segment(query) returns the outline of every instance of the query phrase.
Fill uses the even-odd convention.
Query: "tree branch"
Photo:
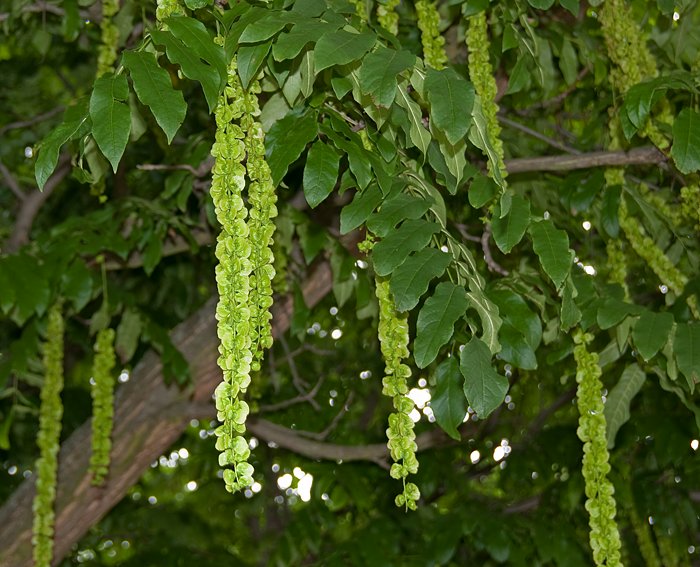
[[[0,163],[0,173],[4,179],[5,183],[20,201],[24,200],[26,196],[22,190],[19,184],[9,170],[1,160]]]
[[[66,109],[62,106],[58,106],[44,113],[38,115],[30,119],[19,121],[9,123],[0,128],[0,135],[1,135],[10,130],[24,128],[38,123],[50,118]]]
[[[9,253],[15,253],[20,247],[29,242],[29,236],[34,219],[43,205],[48,199],[56,188],[68,174],[71,168],[69,156],[64,153],[59,160],[58,167],[46,182],[43,191],[34,191],[28,194],[22,202],[13,230],[6,244],[4,252]]]
[[[650,165],[662,163],[667,160],[666,156],[654,147],[641,147],[627,151],[602,151],[573,155],[519,158],[506,160],[506,168],[509,174],[545,171],[557,171],[561,172],[598,167],[606,167],[636,165]]]

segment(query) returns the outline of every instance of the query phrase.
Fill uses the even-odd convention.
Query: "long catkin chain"
[[[445,40],[441,35],[439,28],[440,18],[435,1],[427,0],[418,0],[415,5],[418,26],[421,32],[421,40],[423,48],[424,59],[427,64],[432,67],[439,70],[444,68],[447,61],[447,57],[444,46]]]
[[[95,346],[95,352],[92,371],[93,384],[91,390],[93,406],[91,456],[89,469],[93,477],[93,484],[98,485],[102,484],[109,470],[114,409],[113,404],[115,382],[113,372],[116,361],[114,346],[115,333],[113,329],[108,328],[98,331]]]
[[[100,23],[101,31],[101,43],[98,48],[97,77],[113,70],[114,64],[117,57],[117,51],[119,39],[119,30],[112,19],[119,9],[119,0],[103,0],[102,5],[102,19]]]
[[[59,444],[63,409],[60,395],[63,388],[64,326],[61,303],[57,302],[49,310],[43,356],[44,370],[45,374],[41,392],[41,400],[37,443],[40,455],[36,463],[36,493],[33,503],[33,555],[35,567],[50,567],[53,555],[53,544],[55,513],[54,508],[56,493]]]
[[[584,445],[582,471],[584,477],[586,500],[585,507],[589,514],[590,533],[589,538],[596,566],[621,567],[620,549],[621,545],[619,531],[615,520],[616,504],[614,497],[614,487],[606,475],[610,472],[609,457],[606,434],[606,424],[602,394],[601,369],[598,363],[598,355],[587,350],[587,344],[594,338],[590,335],[579,331],[574,336],[574,355],[577,366],[576,380],[578,384],[577,393],[577,403],[580,417],[577,433]]]

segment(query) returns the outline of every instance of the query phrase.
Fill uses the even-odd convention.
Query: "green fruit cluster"
[[[424,61],[428,65],[438,70],[443,69],[447,62],[447,57],[444,46],[445,41],[439,31],[440,18],[435,1],[425,0],[418,0],[415,5],[417,16],[417,21],[421,34],[421,41],[423,48]]]
[[[57,302],[49,309],[45,343],[43,350],[44,380],[41,391],[41,402],[39,414],[39,429],[37,441],[40,455],[36,463],[36,493],[33,503],[33,557],[35,567],[49,567],[52,561],[53,549],[54,522],[55,518],[54,507],[56,492],[59,444],[63,411],[61,396],[64,383],[63,372],[64,342],[64,323],[61,303]]]
[[[580,417],[577,432],[578,436],[584,444],[584,452],[582,469],[585,485],[586,502],[585,507],[589,514],[590,542],[596,566],[621,567],[620,550],[621,545],[619,531],[615,520],[616,512],[616,503],[614,497],[614,487],[607,476],[610,471],[609,456],[607,444],[601,377],[602,372],[598,362],[598,354],[587,351],[587,343],[592,342],[593,336],[579,331],[574,336],[574,355],[577,366],[576,380],[578,384],[577,393],[577,403]]]
[[[377,3],[377,19],[381,27],[393,34],[398,35],[398,25],[399,17],[395,10],[399,4],[399,0],[379,0]]]
[[[89,469],[93,476],[92,482],[96,485],[102,484],[109,470],[111,446],[111,436],[113,425],[113,402],[115,382],[113,372],[116,361],[114,346],[115,333],[113,329],[107,328],[99,331],[96,339],[92,373],[93,381],[91,391],[93,402],[91,457]]]

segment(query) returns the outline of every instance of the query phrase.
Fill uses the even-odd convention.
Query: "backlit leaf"
[[[460,356],[460,370],[464,378],[464,392],[469,404],[480,419],[484,419],[503,402],[509,387],[508,379],[504,376],[500,375],[493,369],[491,361],[491,352],[484,342],[475,337],[462,349]]]
[[[604,413],[606,421],[607,441],[608,449],[613,449],[615,442],[615,438],[620,427],[626,423],[630,417],[630,404],[632,400],[640,390],[646,379],[646,375],[637,364],[632,364],[625,369],[618,382],[611,390],[605,403]]]
[[[660,351],[668,340],[671,332],[674,321],[672,313],[656,313],[649,311],[645,311],[639,318],[632,331],[632,336],[635,347],[642,357],[648,361]]]
[[[462,383],[463,379],[459,369],[459,364],[456,357],[448,357],[436,368],[435,375],[436,385],[431,399],[430,406],[438,424],[450,437],[459,441],[461,437],[457,428],[463,423],[467,410],[467,405]]]
[[[128,82],[125,75],[114,75],[110,73],[102,76],[95,81],[94,89],[90,101],[90,113],[93,123],[93,135],[98,147],[111,164],[115,173],[128,142],[131,127],[131,113],[127,103],[129,94]]]
[[[309,205],[314,208],[327,198],[333,189],[337,181],[340,156],[332,147],[320,141],[316,141],[309,150],[303,177],[303,186],[304,194]]]
[[[567,233],[554,227],[553,223],[548,219],[530,224],[529,232],[533,242],[533,248],[539,259],[544,270],[559,290],[570,271],[573,259],[573,252],[569,248],[569,241]]]

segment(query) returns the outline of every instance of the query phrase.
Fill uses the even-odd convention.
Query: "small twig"
[[[300,347],[299,347],[293,351],[291,351],[290,356],[295,357],[304,352],[310,352],[317,355],[322,356],[328,356],[332,355],[336,353],[335,351],[326,349],[322,349],[314,345],[307,343],[302,343]]]
[[[19,184],[15,178],[1,160],[0,162],[0,172],[6,184],[19,200],[23,201],[26,197],[26,194],[22,190]]]
[[[306,395],[307,393],[308,384],[301,378],[295,363],[294,359],[291,354],[288,344],[284,336],[280,336],[278,340],[282,346],[289,366],[293,384],[302,395]],[[312,397],[308,401],[316,411],[320,410],[320,406],[318,404]]]
[[[574,148],[549,137],[526,126],[510,119],[500,114],[498,118],[501,123],[525,133],[553,147],[571,154],[580,155],[582,152]]]
[[[573,92],[578,88],[578,84],[589,72],[588,68],[584,67],[578,74],[575,80],[566,90],[552,98],[535,104],[525,109],[516,112],[521,115],[527,115],[535,110],[559,105],[562,102]]]
[[[320,441],[324,441],[328,436],[337,426],[344,415],[349,411],[349,407],[354,398],[354,393],[352,390],[348,396],[348,397],[338,413],[334,417],[327,427],[322,432],[310,432],[297,430],[297,433],[306,437]]]
[[[300,403],[309,402],[314,399],[325,379],[325,375],[321,375],[318,381],[310,391],[304,394],[300,394],[294,397],[277,403],[260,406],[259,413],[264,413],[277,411]]]
[[[197,178],[207,176],[213,165],[213,158],[207,158],[196,168],[188,164],[141,164],[137,165],[137,169],[145,171],[165,171],[182,170],[190,172]]]
[[[492,232],[490,224],[487,224],[480,240],[486,263],[489,270],[504,276],[509,275],[509,272],[497,263],[494,259],[491,252],[489,243]]]
[[[481,243],[481,237],[472,235],[467,232],[466,226],[460,223],[455,223],[454,225],[457,230],[464,239],[470,241],[474,242]]]
[[[24,128],[28,127],[48,119],[65,110],[64,106],[58,106],[44,113],[38,115],[30,119],[12,122],[5,125],[0,129],[0,135],[1,135],[10,130]]]

